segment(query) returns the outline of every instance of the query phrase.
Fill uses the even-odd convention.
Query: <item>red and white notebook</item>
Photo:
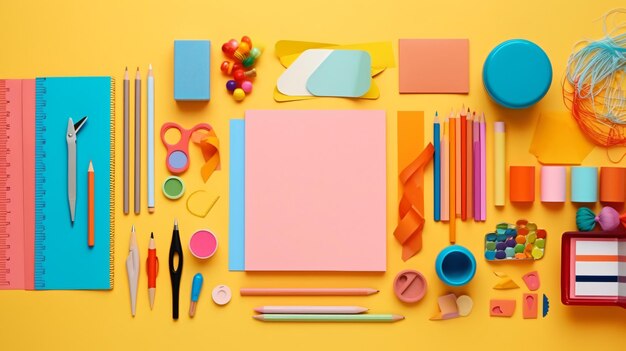
[[[35,180],[35,105],[36,99],[34,79],[0,80],[0,290],[7,289],[34,289]]]

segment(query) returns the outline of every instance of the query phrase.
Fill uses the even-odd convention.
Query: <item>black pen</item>
[[[169,254],[169,266],[172,289],[172,316],[174,320],[177,320],[179,315],[179,294],[183,265],[183,254],[180,239],[177,220],[175,218]],[[177,255],[177,265],[175,269],[175,261]]]

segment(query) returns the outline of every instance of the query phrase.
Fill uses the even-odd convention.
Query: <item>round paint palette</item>
[[[182,179],[176,176],[169,176],[164,182],[162,188],[163,193],[167,198],[172,200],[176,200],[182,197],[185,191],[185,187],[184,183]]]
[[[399,272],[394,281],[394,292],[397,298],[402,301],[408,303],[414,303],[420,301],[424,296],[427,290],[427,282],[424,276],[418,271],[407,269]]]
[[[538,260],[544,257],[547,233],[544,229],[539,229],[535,223],[530,223],[525,220],[518,220],[515,225],[506,223],[497,224],[495,232],[486,234],[485,239],[485,258],[489,261],[509,261]]]
[[[206,229],[202,229],[195,232],[191,237],[189,243],[189,248],[193,256],[200,259],[207,259],[213,256],[216,251],[218,247],[218,242],[216,237],[213,233]]]

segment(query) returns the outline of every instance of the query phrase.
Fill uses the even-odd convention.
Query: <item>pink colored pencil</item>
[[[255,312],[265,314],[360,314],[368,311],[368,308],[357,306],[263,306],[254,309]]]
[[[446,117],[443,124],[443,135],[441,141],[441,168],[442,166],[441,175],[442,179],[441,184],[442,189],[440,194],[441,198],[440,205],[441,203],[441,221],[449,221],[450,216],[449,215],[449,158],[449,122],[448,117]]]
[[[471,218],[473,215],[473,149],[473,116],[470,114],[468,114],[467,121],[467,128],[466,126],[467,134],[466,147],[467,157],[466,155],[467,163],[467,167],[466,171],[467,175],[466,183],[467,195],[466,202],[467,218]]]
[[[481,221],[486,221],[486,191],[487,193],[486,184],[486,123],[484,111],[481,116],[480,127],[480,133],[481,137],[480,141],[481,155],[481,217]]]
[[[455,171],[456,177],[455,176],[456,183],[455,187],[456,191],[456,199],[455,203],[456,209],[456,217],[461,217],[462,211],[462,166],[462,142],[461,144],[462,136],[461,127],[462,121],[466,116],[465,112],[461,111],[460,115],[457,115],[456,126],[456,139],[455,143],[456,149],[455,153],[456,157],[455,161],[456,163]]]
[[[374,294],[379,292],[379,290],[367,288],[240,288],[240,296],[365,296]]]
[[[473,215],[475,221],[480,221],[481,215],[481,189],[480,185],[481,181],[481,164],[480,141],[480,126],[479,119],[476,115],[473,124],[473,153],[474,171],[473,169],[474,177],[474,185],[473,183],[474,191],[474,197],[473,201],[474,207],[474,211]]]
[[[449,206],[450,210],[449,231],[449,239],[450,243],[456,243],[456,197],[457,193],[456,184],[456,157],[457,157],[455,144],[456,140],[457,124],[458,118],[451,117],[450,120],[450,131],[449,135],[450,145],[450,156],[449,160],[450,166],[450,186],[449,197],[450,201]]]

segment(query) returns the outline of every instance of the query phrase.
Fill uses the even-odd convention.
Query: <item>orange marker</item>
[[[461,150],[460,154],[461,162],[461,169],[460,167],[461,175],[461,217],[462,221],[465,221],[467,218],[467,113],[463,111],[461,114],[460,125],[460,130]]]
[[[449,156],[450,163],[449,172],[450,174],[449,179],[450,183],[449,190],[450,201],[449,202],[450,209],[449,228],[449,239],[450,243],[455,243],[456,239],[456,214],[456,144],[456,124],[457,118],[452,116],[449,120],[450,131],[449,132]]]
[[[156,255],[156,247],[153,233],[151,233],[148,250],[147,266],[148,282],[148,286],[150,306],[151,310],[153,308],[156,290],[156,279],[158,272],[158,258]]]
[[[90,160],[88,171],[88,246],[93,247],[95,243],[95,238],[94,213],[95,209],[94,204],[94,198],[95,194],[94,189],[94,181],[95,175],[93,166]]]

